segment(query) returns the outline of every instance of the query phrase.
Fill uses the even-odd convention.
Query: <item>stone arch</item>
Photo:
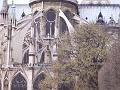
[[[41,90],[40,87],[40,81],[45,79],[46,75],[47,74],[44,74],[43,72],[41,73],[34,79],[33,86],[33,90]]]
[[[69,34],[68,30],[69,32],[68,27],[65,21],[61,16],[60,19],[60,33],[62,34],[68,32]],[[73,15],[70,10],[64,10],[63,14],[64,12],[64,14],[71,23],[72,23],[72,19]]]
[[[27,81],[21,73],[18,73],[13,79],[11,83],[11,90],[27,90]]]
[[[63,83],[59,83],[58,86],[58,90],[74,90],[75,86],[74,82],[61,82]]]
[[[69,19],[68,20],[72,19],[73,15],[71,11],[67,9],[67,10],[64,11],[65,16]]]
[[[9,77],[9,73],[6,69],[5,77],[4,75],[3,87],[4,90],[8,90],[9,86],[9,82],[8,75]]]
[[[45,24],[46,28],[46,35],[48,35],[53,36],[55,31],[55,25],[56,15],[56,11],[53,9],[49,9],[46,13],[45,17],[46,15],[46,26]]]

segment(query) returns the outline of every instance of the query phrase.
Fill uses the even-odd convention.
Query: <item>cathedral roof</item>
[[[110,4],[110,0],[82,0],[82,2],[80,3],[85,4]]]
[[[77,0],[30,0],[30,5],[35,2],[46,1],[55,1],[59,2],[62,1],[60,2],[66,1],[74,4],[78,4]]]
[[[78,3],[77,0],[67,0],[65,1],[69,1],[77,4]]]

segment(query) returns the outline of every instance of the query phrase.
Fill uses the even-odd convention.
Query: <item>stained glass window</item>
[[[34,33],[35,37],[40,35],[40,17],[39,17],[35,19],[34,24],[34,30],[35,28],[34,32],[35,31]]]
[[[29,50],[27,50],[24,55],[23,59],[22,64],[28,64],[29,62]]]
[[[33,86],[33,90],[41,90],[40,87],[40,81],[45,79],[45,74],[41,73],[43,74],[41,74],[36,78],[34,83]]]
[[[44,62],[45,54],[43,51],[40,61],[40,63],[43,63]]]
[[[12,81],[12,83],[11,90],[27,90],[27,82],[23,76],[21,76],[23,75],[19,73]]]
[[[54,35],[55,28],[55,24],[56,14],[54,10],[51,9],[47,11],[46,16],[46,35]]]
[[[74,86],[75,86],[74,82],[64,82],[59,84],[58,85],[58,90],[74,90]]]

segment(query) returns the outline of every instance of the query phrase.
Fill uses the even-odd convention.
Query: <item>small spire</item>
[[[2,25],[6,25],[8,21],[8,8],[9,8],[7,0],[3,0],[3,3],[2,8],[0,12],[0,24]]]
[[[25,12],[23,11],[22,15],[21,16],[22,18],[26,16]]]
[[[16,8],[14,2],[14,0],[12,0],[12,5],[11,9],[12,7],[11,19],[12,24],[15,28],[16,24]]]
[[[98,16],[97,24],[101,24],[101,25],[105,24],[105,21],[103,20],[103,16],[101,12],[101,10]]]
[[[9,6],[7,0],[3,0],[3,5],[2,6],[1,13],[8,13],[8,10]]]
[[[114,25],[116,24],[115,19],[114,21],[113,15],[111,15],[110,20],[108,23],[108,24],[113,26]]]
[[[100,12],[98,16],[98,20],[100,18],[103,18],[103,16],[101,12]]]
[[[15,7],[14,0],[12,0],[12,18],[16,19],[14,18],[16,18],[16,14]]]
[[[15,8],[14,0],[12,0],[12,8]]]

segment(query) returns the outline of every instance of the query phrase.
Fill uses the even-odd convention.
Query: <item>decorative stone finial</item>
[[[8,5],[8,1],[7,0],[3,0],[3,5],[2,6],[1,13],[8,13],[8,10],[9,6]]]

